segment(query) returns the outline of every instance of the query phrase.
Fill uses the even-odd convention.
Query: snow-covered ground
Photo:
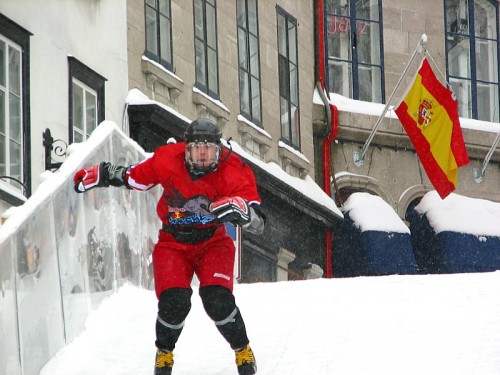
[[[235,285],[235,294],[245,320],[258,365],[258,375],[403,375],[500,375],[500,272],[493,273],[368,277]],[[72,342],[61,350],[42,370],[41,375],[152,375],[154,358],[154,325],[156,317],[156,298],[153,292],[125,285],[106,300],[89,317],[85,330]],[[234,355],[204,312],[195,287],[193,306],[175,351],[174,375],[235,375]]]

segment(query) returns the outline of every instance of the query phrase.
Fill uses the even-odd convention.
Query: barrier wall
[[[150,255],[156,240],[159,226],[156,214],[156,204],[159,194],[157,187],[146,194],[121,188],[95,189],[85,194],[76,194],[73,189],[73,175],[81,166],[97,164],[101,161],[109,161],[115,164],[128,165],[146,158],[145,152],[112,123],[103,122],[86,142],[69,147],[71,153],[59,171],[48,175],[33,195],[24,205],[13,210],[8,219],[0,228],[0,375],[37,375],[43,366],[58,350],[81,332],[89,313],[99,305],[102,300],[126,282],[152,289],[153,279]]]

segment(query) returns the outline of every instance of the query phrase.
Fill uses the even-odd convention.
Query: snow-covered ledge
[[[197,88],[193,86],[192,99],[193,103],[196,104],[198,118],[215,118],[217,123],[222,129],[229,119],[230,115],[230,111],[222,102],[211,97],[201,91]]]
[[[250,143],[257,144],[259,149],[258,156],[263,160],[267,160],[266,155],[272,145],[272,139],[270,134],[252,122],[248,120],[242,115],[237,115],[237,125],[238,131],[241,136],[241,143],[248,151]],[[253,150],[249,150],[250,152],[255,151]]]
[[[282,168],[290,174],[294,175],[293,170],[297,170],[298,177],[303,178],[308,175],[310,166],[311,165],[308,159],[301,153],[290,146],[286,144],[282,141],[278,141],[278,152],[281,162]]]
[[[173,101],[183,92],[184,88],[184,83],[181,78],[180,78],[156,62],[147,58],[148,57],[143,56],[141,62],[141,68],[142,72],[146,75],[146,84],[150,87],[154,89],[157,84],[160,84],[164,86],[168,92],[170,97],[170,100]]]

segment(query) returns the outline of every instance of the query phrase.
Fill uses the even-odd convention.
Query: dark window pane
[[[257,1],[255,0],[248,0],[248,29],[251,34],[256,35],[258,34],[257,27]]]
[[[72,95],[72,103],[73,123],[73,127],[79,131],[83,132],[84,128],[84,114],[83,103],[84,93],[82,88],[73,82],[72,87],[73,88]]]
[[[250,115],[250,111],[249,88],[248,74],[240,69],[240,78],[239,82],[240,86],[240,110],[244,113]]]
[[[254,78],[251,79],[252,84],[251,88],[252,98],[252,118],[260,122],[261,118],[260,117],[261,110],[260,105],[260,84],[258,80]]]
[[[280,14],[278,14],[278,50],[279,54],[286,56],[287,55],[287,51],[286,28],[286,21],[284,17]]]
[[[9,151],[10,161],[10,171],[9,175],[17,179],[21,179],[22,156],[22,147],[20,143],[12,141],[10,141],[9,144],[10,153]]]
[[[376,23],[371,23],[366,22],[358,24],[357,46],[358,58],[359,63],[367,63],[377,65],[381,65],[380,47],[379,40],[380,42],[379,25]]]
[[[202,1],[200,0],[195,0],[194,5],[194,10],[195,36],[200,39],[204,41],[203,28],[203,8]]]
[[[460,0],[446,0],[446,6],[447,10],[446,19],[447,23],[446,27],[448,32],[459,33],[468,33],[468,7],[464,6],[460,7]]]
[[[329,82],[331,87],[331,91],[347,97],[353,98],[352,75],[352,65],[347,62],[337,62],[331,60],[329,63],[329,67],[328,71],[329,77]]]
[[[6,71],[5,67],[6,61],[6,44],[2,41],[0,41],[0,85],[5,87],[6,83],[6,76],[5,71]]]
[[[6,156],[5,149],[6,151],[5,137],[4,135],[0,133],[0,174],[3,175],[7,175]]]
[[[498,74],[497,51],[497,42],[490,40],[476,40],[476,72],[478,80],[491,82],[498,83]]]
[[[461,77],[470,78],[470,56],[469,52],[470,48],[469,43],[469,37],[464,37],[457,36],[453,37],[449,37],[448,39],[451,40],[449,44],[452,48],[448,52],[448,64],[449,74],[453,76]]]
[[[200,41],[196,40],[195,43],[196,66],[196,76],[197,82],[203,85],[204,86],[206,86],[205,62],[205,53],[204,44]]]
[[[450,76],[449,82],[451,86],[453,91],[457,97],[460,117],[471,118],[472,116],[472,103],[471,84],[470,80],[451,78]]]
[[[15,48],[9,47],[9,91],[19,96],[21,95],[21,55],[20,51]]]
[[[0,135],[5,135],[6,131],[6,120],[5,115],[6,117],[5,106],[5,98],[6,96],[4,91],[0,89]],[[1,150],[0,153],[1,155]]]
[[[280,92],[280,96],[284,98],[289,98],[290,96],[289,85],[289,68],[287,59],[284,56],[280,55],[278,56],[279,80]]]
[[[96,96],[91,93],[87,91],[85,94],[86,116],[85,122],[86,126],[85,132],[88,137],[96,127],[97,123],[97,100]]]
[[[245,7],[245,0],[237,0],[237,20],[238,26],[242,27],[243,29],[247,29],[247,23]]]
[[[497,25],[496,10],[494,5],[490,2],[486,0],[476,0],[474,3],[474,9],[475,15],[474,19],[475,25],[475,36],[481,38],[497,39]]]
[[[289,117],[289,103],[287,99],[282,97],[280,99],[280,108],[281,132],[282,136],[285,140],[290,138]]]
[[[288,57],[292,64],[297,64],[296,57],[297,59],[297,53],[296,46],[297,48],[296,33],[296,28],[294,23],[290,22],[288,22]]]
[[[156,18],[156,14],[155,10],[147,7],[146,10],[146,49],[154,55],[158,55],[157,44],[157,31]]]
[[[171,40],[168,36],[170,33],[171,28],[170,27],[170,20],[167,18],[162,16],[160,19],[160,35],[162,36],[160,41],[161,43],[160,55],[162,59],[168,62],[172,62],[171,50],[171,46],[170,44]]]
[[[341,0],[330,0],[326,1],[326,9],[327,13],[332,13],[340,15],[349,15],[350,11],[349,1]]]
[[[348,26],[349,18],[332,16],[327,19],[328,24],[327,28],[327,32],[328,54],[330,58],[335,58],[352,61],[351,55],[352,47],[350,35]]]
[[[379,16],[378,0],[356,0],[356,15],[358,19],[364,19],[368,20],[379,21],[380,17]]]
[[[206,20],[207,26],[206,24],[207,30],[207,45],[212,48],[215,49],[217,48],[216,43],[217,43],[216,34],[216,17],[215,8],[211,7],[212,6],[207,6],[206,9],[207,13]]]
[[[498,122],[498,105],[499,101],[498,94],[498,86],[489,84],[482,83],[478,83],[478,120],[486,121],[491,122]]]
[[[292,105],[291,108],[291,117],[292,115],[291,122],[291,139],[292,145],[297,146],[301,145],[300,144],[300,133],[299,126],[300,122],[299,115],[300,115],[298,106]]]
[[[246,36],[244,30],[240,28],[238,28],[238,52],[239,64],[240,68],[246,70],[244,71],[249,71],[249,66],[247,56],[247,49]]]
[[[11,93],[9,96],[9,120],[8,118],[9,126],[9,137],[17,142],[21,143],[22,131],[22,123],[21,100],[18,96]]]
[[[159,9],[160,13],[166,16],[166,17],[170,17],[170,12],[169,1],[171,0],[159,0]]]
[[[249,38],[250,44],[250,48],[249,52],[250,56],[250,70],[252,74],[252,75],[257,76],[261,73],[259,73],[259,68],[258,39],[255,37],[251,35]]]
[[[210,90],[216,93],[218,93],[218,82],[217,61],[217,56],[216,51],[210,49],[207,51],[208,55],[208,71],[209,79],[208,86]]]

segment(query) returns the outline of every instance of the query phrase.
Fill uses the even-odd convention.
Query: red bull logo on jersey
[[[179,217],[171,216],[169,219],[169,224],[172,225],[187,225],[206,224],[210,223],[215,220],[215,216],[211,215],[204,215],[197,213],[189,216]]]
[[[170,194],[165,194],[164,197],[168,205],[168,213],[166,218],[170,225],[201,225],[208,224],[214,221],[216,217],[210,212],[209,207],[211,202],[205,195],[196,195],[189,198],[186,198],[177,191],[171,191]]]

